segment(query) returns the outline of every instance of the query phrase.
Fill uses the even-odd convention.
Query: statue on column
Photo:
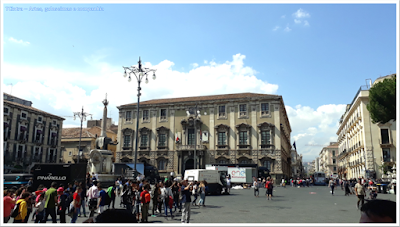
[[[102,124],[101,135],[96,140],[96,148],[90,151],[90,159],[88,163],[90,172],[103,173],[111,173],[112,169],[112,161],[113,155],[112,151],[108,150],[108,146],[109,144],[113,145],[117,145],[119,143],[113,143],[111,138],[107,137],[106,131],[107,109],[108,102],[106,93],[106,97],[103,101],[104,106]]]

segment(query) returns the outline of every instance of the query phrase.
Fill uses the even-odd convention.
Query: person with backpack
[[[27,206],[27,200],[29,200],[31,195],[32,194],[28,192],[24,192],[20,197],[20,199],[16,202],[16,206],[14,208],[13,212],[11,213],[11,217],[15,218],[14,219],[13,223],[26,223],[26,219],[28,209]]]
[[[168,217],[168,207],[170,210],[171,218],[173,218],[172,213],[172,207],[170,207],[170,200],[171,200],[173,195],[170,187],[171,185],[171,181],[168,180],[165,185],[165,186],[162,190],[161,194],[163,195],[163,201],[165,213],[165,217]]]
[[[266,191],[266,195],[268,200],[270,200],[271,199],[272,201],[272,195],[273,183],[270,177],[268,177],[266,182],[266,186],[265,186],[267,190]]]
[[[60,223],[66,223],[66,212],[69,207],[68,199],[70,195],[68,188],[64,191],[63,187],[59,187],[57,190],[58,195],[58,207],[57,212],[60,217]],[[71,201],[72,203],[72,200]]]
[[[127,210],[131,213],[133,212],[133,198],[132,200],[133,195],[132,188],[125,184],[124,184],[123,188],[122,197],[122,202],[125,206]]]
[[[144,190],[141,192],[140,196],[140,200],[142,204],[142,223],[148,223],[148,216],[149,204],[151,199],[149,191],[150,190],[150,186],[149,184],[145,184],[144,186]]]
[[[89,202],[88,206],[90,211],[89,217],[93,217],[96,209],[97,209],[98,201],[98,194],[97,181],[93,181],[93,186],[89,188],[89,189],[87,192],[87,197]]]
[[[56,206],[58,201],[57,198],[57,192],[56,188],[57,186],[57,182],[52,182],[51,186],[45,193],[45,200],[46,198],[45,208],[44,223],[48,222],[47,221],[48,216],[50,215],[52,219],[52,223],[57,223],[56,210]]]
[[[35,223],[41,223],[43,222],[44,212],[45,214],[44,205],[45,205],[44,192],[43,192],[38,195],[38,202],[35,203],[35,208],[37,208],[35,212],[36,212],[36,216]],[[62,223],[61,220],[60,223]]]
[[[135,182],[132,182],[131,184],[133,200],[134,209],[134,213],[136,214],[138,222],[140,220],[141,208],[141,206],[140,195],[143,190],[141,192],[139,189],[140,186]]]
[[[15,205],[16,201],[13,197],[13,195],[15,191],[12,189],[8,189],[4,191],[3,204],[4,206],[3,211],[4,223],[6,223],[10,220],[11,216],[11,212]]]

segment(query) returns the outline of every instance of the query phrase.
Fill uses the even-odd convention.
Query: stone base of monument
[[[100,183],[101,183],[103,188],[106,187],[108,188],[110,185],[115,185],[115,182],[120,176],[112,174],[98,174],[98,179]]]

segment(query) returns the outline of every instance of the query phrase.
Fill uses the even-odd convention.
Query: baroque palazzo
[[[196,152],[199,168],[205,168],[205,164],[222,163],[252,163],[269,168],[271,176],[276,179],[291,176],[291,148],[290,137],[291,129],[282,96],[276,95],[249,93],[232,94],[164,99],[158,99],[141,102],[139,106],[139,116],[136,112],[136,103],[119,106],[119,119],[117,140],[121,141],[117,146],[116,162],[134,162],[135,139],[138,132],[138,161],[149,163],[157,167],[161,175],[167,176],[169,172],[174,172],[179,176],[183,175],[185,170],[194,168],[194,152],[196,147]],[[137,115],[139,119],[139,131],[135,132]],[[197,106],[197,111],[193,110]]]

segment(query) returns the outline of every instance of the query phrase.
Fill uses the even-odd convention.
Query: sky
[[[65,118],[64,127],[80,127],[80,120],[73,120],[73,112],[79,112],[84,106],[84,111],[93,115],[93,119],[102,119],[103,101],[106,93],[109,101],[108,116],[118,123],[118,110],[116,106],[137,102],[137,81],[129,82],[123,76],[123,66],[137,65],[140,56],[145,67],[156,69],[156,80],[150,80],[148,84],[142,83],[142,101],[153,99],[248,92],[282,95],[292,129],[291,142],[295,141],[298,153],[303,154],[303,161],[310,161],[316,158],[324,145],[337,141],[337,131],[340,118],[360,87],[369,79],[373,81],[379,77],[397,72],[396,49],[397,34],[396,13],[397,6],[393,0],[393,4],[162,4],[118,4],[104,3],[82,4],[59,4],[55,3],[33,4],[2,3],[2,62],[1,67],[2,91],[33,102],[33,107]]]

